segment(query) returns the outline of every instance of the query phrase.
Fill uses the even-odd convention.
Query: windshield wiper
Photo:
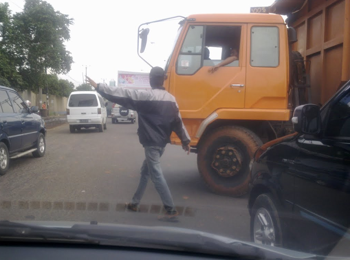
[[[142,248],[163,249],[223,256],[268,259],[324,259],[324,257],[312,254],[274,247],[241,241],[209,233],[189,229],[168,227],[149,227],[129,225],[109,225],[105,224],[101,225],[96,223],[90,225],[86,224],[76,224],[70,227],[45,227],[6,221],[0,221],[0,241],[16,240],[27,241],[40,240],[41,242],[64,243],[85,243],[109,246],[122,246]]]
[[[29,241],[42,240],[40,241],[54,242],[58,241],[63,242],[85,243],[94,244],[99,244],[99,241],[93,239],[82,233],[70,228],[66,228],[44,227],[35,225],[31,225],[14,222],[8,221],[0,221],[0,241],[17,241],[19,240],[24,241],[28,240]]]

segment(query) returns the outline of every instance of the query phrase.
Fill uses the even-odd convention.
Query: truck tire
[[[250,161],[258,147],[263,144],[261,141],[253,132],[246,128],[237,126],[226,126],[214,130],[205,136],[204,135],[203,141],[199,144],[197,162],[200,174],[211,191],[220,194],[235,196],[241,196],[247,193],[249,181],[250,181],[249,167]]]
[[[70,125],[69,128],[70,129],[70,133],[74,133],[75,131],[75,127],[72,125]]]

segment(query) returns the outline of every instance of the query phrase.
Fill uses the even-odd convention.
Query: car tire
[[[4,175],[7,171],[9,167],[10,159],[8,149],[6,145],[4,143],[0,142],[0,175]]]
[[[39,157],[43,157],[45,153],[46,149],[46,145],[45,136],[41,133],[39,133],[37,144],[37,151],[33,152],[32,155],[37,158]]]
[[[112,118],[112,124],[115,124],[115,120],[116,119]]]
[[[74,133],[75,131],[75,127],[72,125],[70,125],[69,128],[70,129],[70,133]]]
[[[251,211],[250,228],[250,232],[251,240],[256,243],[278,247],[283,247],[284,245],[283,232],[281,219],[279,215],[279,210],[280,208],[271,195],[266,193],[267,194],[262,194],[257,197],[254,202]]]
[[[103,132],[103,124],[102,124],[98,126],[98,128],[99,132]]]
[[[239,197],[248,192],[248,186],[250,179],[249,168],[250,160],[252,159],[255,152],[262,143],[260,139],[253,132],[246,128],[237,126],[225,126],[214,130],[202,138],[198,147],[197,163],[200,174],[211,191],[215,192],[215,193]]]

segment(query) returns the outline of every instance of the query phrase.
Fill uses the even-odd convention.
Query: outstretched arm
[[[218,64],[210,68],[209,71],[210,72],[212,73],[216,71],[219,67],[227,65],[236,60],[238,60],[237,56],[231,56],[222,61]]]
[[[146,91],[141,91],[129,89],[118,87],[111,87],[106,84],[98,84],[94,81],[91,78],[87,77],[87,81],[94,87],[99,94],[108,100],[130,109],[137,110],[138,101],[141,100],[147,100],[150,94]]]

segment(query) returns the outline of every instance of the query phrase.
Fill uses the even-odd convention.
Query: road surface
[[[247,197],[235,198],[217,195],[212,193],[207,189],[198,172],[195,153],[188,156],[179,146],[168,145],[161,161],[162,167],[174,199],[180,213],[179,222],[175,223],[161,222],[156,218],[162,211],[161,200],[150,181],[140,207],[140,212],[134,213],[125,210],[124,203],[130,201],[138,184],[139,178],[139,171],[144,158],[144,151],[138,141],[137,130],[137,124],[122,123],[113,125],[109,119],[106,130],[102,133],[94,129],[88,129],[71,135],[67,123],[47,131],[47,150],[44,158],[35,158],[31,155],[10,161],[10,168],[6,175],[0,177],[0,219],[35,221],[47,221],[88,222],[130,224],[152,226],[171,226],[201,230],[242,240],[249,241],[249,216],[247,208]]]

